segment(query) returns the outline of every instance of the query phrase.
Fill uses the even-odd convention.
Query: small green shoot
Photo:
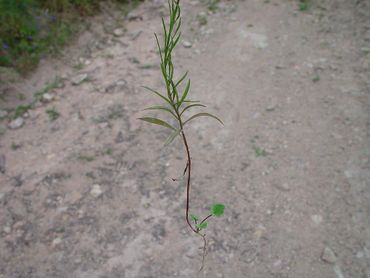
[[[265,157],[270,154],[264,149],[259,147],[256,147],[254,148],[256,157]]]

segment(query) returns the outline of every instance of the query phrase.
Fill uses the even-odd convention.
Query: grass
[[[45,55],[59,53],[61,48],[70,42],[79,29],[84,17],[90,16],[99,12],[99,7],[103,0],[55,0],[51,1],[47,0],[0,0],[0,66],[16,68],[19,73],[25,74],[31,71]],[[116,3],[127,4],[123,10],[122,8],[122,13],[127,13],[129,7],[134,7],[140,0],[115,0]]]
[[[309,9],[311,2],[310,4],[310,0],[300,0],[299,3],[299,10],[302,11],[307,11]]]
[[[16,107],[14,115],[14,118],[17,118],[23,116],[26,112],[32,108],[31,105],[20,105]]]
[[[256,157],[265,157],[269,155],[269,153],[264,149],[259,147],[255,147],[254,149]]]
[[[58,119],[60,117],[60,113],[57,111],[55,107],[51,108],[46,110],[47,115],[48,113],[49,119],[50,121],[54,121]]]

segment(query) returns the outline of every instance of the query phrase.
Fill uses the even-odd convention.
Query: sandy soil
[[[33,100],[35,91],[40,99],[21,119],[23,126],[15,129],[8,128],[10,114],[1,121],[0,156],[0,277],[147,277],[350,278],[370,278],[370,75],[370,2],[341,0],[315,1],[308,11],[300,12],[296,1],[259,0],[221,1],[214,13],[210,13],[205,2],[196,0],[183,3],[184,32],[183,41],[176,53],[177,74],[190,69],[193,97],[207,104],[209,110],[222,118],[226,126],[221,128],[216,121],[201,119],[187,128],[194,165],[191,211],[205,216],[212,202],[224,202],[227,208],[225,217],[212,221],[208,229],[209,251],[204,270],[199,274],[201,241],[191,233],[184,220],[185,183],[170,180],[182,173],[185,161],[184,150],[179,139],[166,149],[162,146],[168,131],[137,121],[142,109],[158,100],[142,90],[141,85],[147,85],[158,89],[162,87],[153,33],[160,32],[160,15],[166,15],[165,1],[147,1],[125,18],[111,7],[90,22],[89,27],[61,58],[44,61],[31,77],[2,88],[2,111]],[[22,101],[16,94],[23,93]]]

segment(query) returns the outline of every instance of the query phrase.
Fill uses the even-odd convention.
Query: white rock
[[[83,73],[85,74],[80,74],[76,76],[75,76],[71,79],[72,83],[72,84],[76,86],[80,84],[88,78],[88,74],[87,74]]]
[[[188,41],[183,41],[182,44],[185,48],[191,48],[192,47],[192,43]]]
[[[62,243],[62,239],[58,237],[59,238],[55,238],[52,243],[52,246],[55,247],[61,244]]]
[[[43,101],[48,102],[52,101],[54,98],[54,96],[48,93],[46,93],[42,95],[42,99]]]
[[[5,226],[3,229],[3,232],[7,234],[9,234],[11,232],[11,228],[9,226]]]
[[[311,218],[313,222],[317,225],[321,224],[323,220],[323,217],[320,215],[312,215]]]
[[[23,126],[24,124],[24,119],[21,117],[19,117],[9,123],[8,127],[11,129],[17,129]]]
[[[95,184],[90,192],[91,195],[96,198],[100,196],[103,192],[100,186],[101,185]]]
[[[322,253],[321,258],[324,261],[328,263],[334,264],[335,263],[337,259],[335,254],[329,247],[325,247]]]
[[[123,36],[124,34],[124,30],[120,28],[118,28],[113,31],[114,36],[119,37]]]

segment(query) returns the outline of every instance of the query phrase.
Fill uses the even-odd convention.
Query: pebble
[[[188,41],[183,41],[182,43],[183,47],[187,48],[191,48],[192,47],[192,43]]]
[[[137,20],[141,20],[143,19],[141,15],[134,11],[132,11],[127,14],[127,19],[130,21]]]
[[[120,28],[118,28],[113,31],[113,35],[117,37],[120,37],[124,35],[124,30]]]
[[[61,244],[62,243],[62,239],[58,237],[59,238],[55,238],[52,243],[52,246],[55,247]]]
[[[23,126],[24,124],[24,119],[21,117],[19,117],[9,123],[8,127],[11,129],[17,129]]]
[[[335,263],[337,259],[335,254],[329,247],[325,247],[322,253],[321,258],[324,261],[328,263],[333,264]]]
[[[5,110],[0,110],[0,118],[3,118],[7,116],[8,114],[9,113]]]
[[[72,83],[72,84],[76,86],[80,84],[88,78],[88,74],[80,74],[76,76],[75,76],[71,79]]]
[[[6,225],[3,229],[3,232],[7,234],[9,234],[11,231],[11,227],[7,226]]]
[[[54,98],[54,96],[48,93],[46,93],[42,95],[42,100],[45,102],[49,102],[53,100]]]
[[[91,195],[96,198],[100,196],[103,192],[100,186],[101,185],[95,184],[90,192]]]
[[[320,215],[312,215],[311,218],[313,222],[317,225],[321,224],[323,220],[323,217]]]

